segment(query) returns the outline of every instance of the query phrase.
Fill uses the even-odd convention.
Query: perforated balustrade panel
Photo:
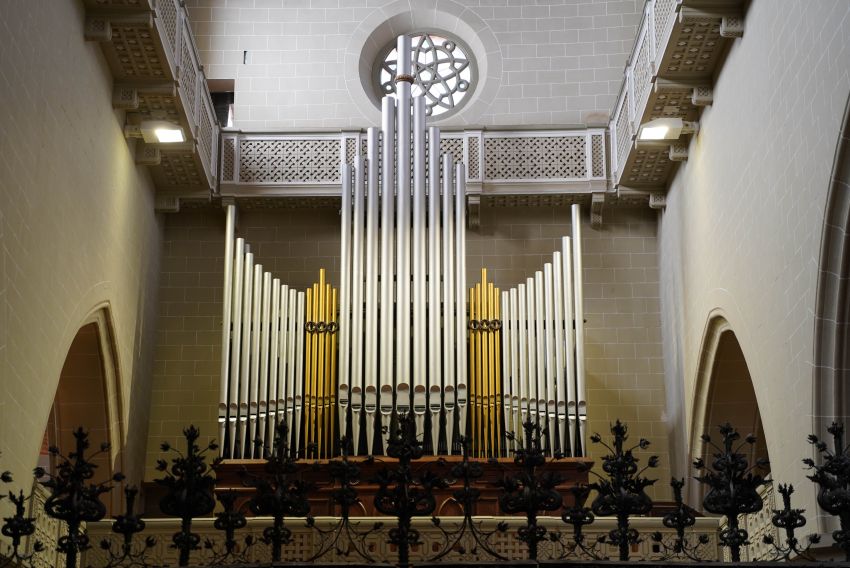
[[[518,136],[514,137],[484,137],[485,155],[485,181],[530,180],[559,180],[580,179],[586,177],[586,144],[584,136]]]
[[[339,183],[340,144],[338,137],[325,139],[245,139],[240,141],[240,162],[239,181],[245,183]]]

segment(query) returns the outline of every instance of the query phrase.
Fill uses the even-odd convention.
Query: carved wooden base
[[[505,475],[518,470],[511,457],[492,460],[478,460],[483,472],[474,487],[482,492],[474,514],[480,516],[495,516],[503,514],[499,511],[498,497],[502,490],[495,483]],[[328,460],[300,461],[296,476],[315,485],[315,490],[310,493],[311,516],[335,516],[339,514],[338,508],[334,506],[331,496],[334,487],[329,478]],[[381,457],[371,461],[365,458],[349,458],[359,463],[361,481],[357,486],[360,502],[359,507],[350,514],[353,516],[379,516],[373,505],[378,485],[369,481],[382,469],[396,460],[389,458]],[[233,490],[245,494],[246,499],[253,493],[253,489],[243,487],[239,474],[243,469],[254,475],[262,475],[264,462],[260,460],[225,460],[217,469],[216,491]],[[547,464],[546,470],[561,475],[565,480],[559,487],[563,489],[565,501],[569,498],[568,488],[580,483],[587,483],[588,473],[579,466],[593,462],[587,458],[565,458]],[[429,457],[416,461],[413,465],[414,472],[428,469],[440,476],[450,478],[452,465],[461,461],[461,456]],[[437,503],[436,516],[455,516],[463,513],[451,494],[461,486],[461,482],[456,482],[446,489],[434,490]]]

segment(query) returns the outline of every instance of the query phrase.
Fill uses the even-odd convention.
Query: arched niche
[[[718,426],[727,422],[733,425],[742,436],[753,434],[757,437],[756,443],[749,448],[750,454],[748,458],[751,464],[762,458],[769,459],[766,438],[751,374],[743,351],[736,335],[728,321],[720,315],[714,314],[710,320],[704,340],[700,361],[691,424],[690,459],[703,458],[709,463],[713,449],[700,438],[704,434],[709,434],[716,443],[719,439]],[[700,508],[703,494],[702,488],[696,483],[691,483],[689,494],[691,504]],[[758,472],[764,475],[769,474],[769,468]]]
[[[836,420],[850,426],[850,98],[848,98],[834,158],[822,230],[815,314],[813,388],[813,430],[825,437],[827,425]]]
[[[118,373],[115,363],[113,337],[107,309],[103,307],[94,311],[84,322],[75,335],[67,352],[45,428],[44,441],[39,458],[39,465],[50,471],[56,466],[48,451],[49,446],[57,446],[65,456],[75,449],[74,431],[80,427],[89,432],[90,447],[87,455],[95,454],[103,442],[109,443],[110,449],[96,456],[91,461],[97,465],[96,475],[91,481],[95,483],[109,479],[113,473],[122,469],[123,427]],[[111,511],[120,504],[120,491],[114,491],[104,497],[104,502]]]

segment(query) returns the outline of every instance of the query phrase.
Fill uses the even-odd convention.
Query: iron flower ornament
[[[822,461],[819,465],[812,458],[807,458],[802,461],[809,469],[815,472],[807,477],[819,486],[817,501],[821,508],[828,513],[839,518],[840,526],[832,535],[835,542],[845,553],[845,560],[850,561],[850,445],[845,445],[844,434],[844,426],[834,421],[827,430],[833,439],[833,447],[831,451],[826,443],[813,434],[809,436],[808,441],[814,446]]]
[[[738,515],[755,513],[762,509],[763,501],[757,489],[771,482],[752,470],[768,466],[767,459],[759,459],[751,466],[742,449],[755,444],[757,438],[751,434],[743,438],[731,424],[726,423],[718,427],[722,437],[722,447],[715,444],[709,435],[704,434],[701,439],[715,450],[710,466],[701,458],[694,461],[694,467],[704,473],[694,478],[699,482],[705,485],[708,489],[703,499],[703,506],[706,511],[726,517],[727,526],[719,532],[720,544],[729,548],[733,562],[740,562],[740,548],[749,544],[749,533],[739,526]]]

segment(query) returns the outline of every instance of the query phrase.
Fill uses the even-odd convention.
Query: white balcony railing
[[[604,190],[607,186],[606,129],[585,130],[491,131],[472,130],[441,133],[441,152],[450,152],[466,165],[469,192],[498,194],[515,193],[588,192]],[[338,195],[340,183],[339,165],[343,162],[352,163],[359,145],[365,152],[365,133],[359,132],[308,134],[257,134],[226,132],[222,134],[221,155],[221,193],[250,192],[254,195]]]

